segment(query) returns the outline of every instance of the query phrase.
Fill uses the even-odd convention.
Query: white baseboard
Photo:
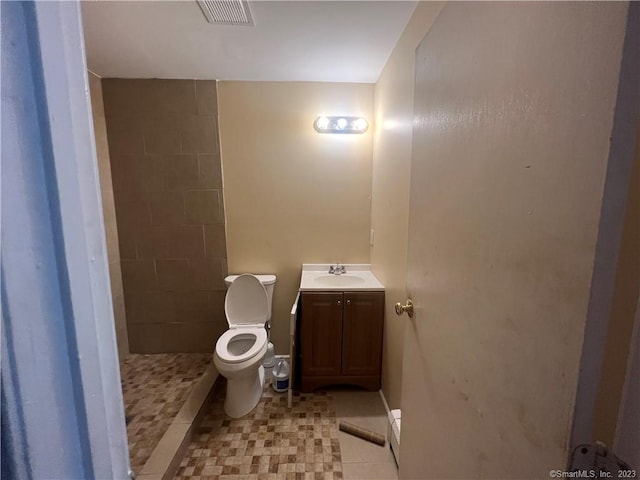
[[[385,408],[387,414],[387,418],[389,418],[390,413],[390,409],[382,389],[380,389],[379,392],[381,399]]]

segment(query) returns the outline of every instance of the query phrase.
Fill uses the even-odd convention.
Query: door
[[[343,294],[334,292],[305,293],[302,296],[302,316],[303,320],[301,328],[302,376],[339,376],[341,372],[342,326],[342,308]]]
[[[549,471],[566,467],[583,332],[586,319],[626,19],[626,5],[570,3],[452,3],[447,4],[416,51],[413,137],[411,173],[407,289],[416,313],[407,325],[404,349],[402,401],[401,479],[489,478],[549,478]]]
[[[346,376],[371,376],[380,375],[381,366],[384,313],[384,292],[345,292],[344,297],[343,331],[342,374]]]

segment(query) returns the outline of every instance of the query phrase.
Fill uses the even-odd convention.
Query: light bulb
[[[354,123],[354,128],[359,131],[364,131],[366,130],[368,126],[368,122],[363,118],[358,118]]]
[[[347,120],[343,118],[340,118],[337,122],[337,128],[341,130],[344,129],[347,125]]]
[[[325,117],[318,117],[318,119],[316,121],[316,125],[318,129],[325,130],[329,125],[329,119]]]

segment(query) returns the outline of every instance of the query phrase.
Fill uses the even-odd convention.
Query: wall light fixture
[[[362,134],[367,130],[369,125],[366,119],[362,117],[340,116],[320,116],[315,119],[314,124],[314,129],[319,133],[330,133],[353,134]]]

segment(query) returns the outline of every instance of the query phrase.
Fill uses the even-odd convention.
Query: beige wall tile
[[[167,256],[172,257],[184,257],[188,258],[199,257],[204,257],[205,253],[202,226],[180,226],[178,227],[172,227],[167,230]],[[197,284],[193,286],[197,289]]]
[[[140,155],[144,154],[145,148],[141,125],[137,119],[123,118],[112,119],[107,115],[107,130],[109,150],[111,156],[124,155]]]
[[[224,304],[225,300],[226,290],[210,291],[209,294],[212,312],[214,313],[215,318],[219,319],[223,319],[221,323],[226,323],[226,319],[224,311]],[[222,271],[225,273],[226,269]]]
[[[196,260],[190,260],[190,264],[189,273],[192,284],[192,286],[212,290],[224,290],[224,282],[223,280],[227,273],[223,269],[223,265],[221,259],[198,259]]]
[[[204,225],[204,236],[206,255],[209,257],[226,257],[226,243],[225,226],[222,224],[217,224],[215,225]]]
[[[154,192],[163,191],[165,187],[165,177],[164,158],[151,157],[145,156],[146,157],[139,158],[136,164],[136,180],[138,184],[137,189],[144,192]]]
[[[147,324],[154,323],[168,323],[177,321],[175,302],[173,293],[160,291],[148,292],[143,292],[127,291],[126,296],[127,319],[130,324],[134,324],[143,323]]]
[[[221,333],[220,327],[210,323],[168,323],[166,324],[129,324],[128,328],[131,350],[138,353],[189,352],[214,352],[216,339]]]
[[[216,82],[215,80],[200,80],[195,82],[197,105],[197,113],[201,115],[217,115],[218,113],[217,101]]]
[[[203,191],[191,191],[185,192],[185,200],[186,222],[190,224],[219,224],[223,223],[223,219],[221,215],[220,198],[218,190],[207,190]]]
[[[151,192],[164,190],[164,166],[162,157],[149,157],[141,154],[133,155],[128,155],[120,154],[113,157],[111,164],[114,186],[114,190],[118,191],[137,192]]]
[[[188,323],[195,322],[213,322],[217,319],[213,309],[214,306],[211,300],[209,291],[193,291],[176,294],[175,299],[177,321]]]
[[[185,204],[182,192],[153,192],[148,195],[151,215],[151,221],[152,225],[180,225],[185,224]]]
[[[147,116],[152,117],[163,116],[169,114],[193,114],[197,113],[196,102],[195,80],[152,79],[154,80],[138,80],[142,85],[142,109]]]
[[[165,184],[167,190],[174,190],[181,191],[200,187],[198,156],[191,154],[184,155],[176,155],[164,157],[165,165]]]
[[[211,350],[210,340],[221,333],[226,325],[223,308],[224,290],[222,275],[226,271],[223,203],[221,197],[222,181],[216,118],[217,114],[216,81],[170,80],[131,80],[111,79],[106,82],[105,96],[109,145],[113,145],[116,153],[111,166],[120,256],[127,263],[122,265],[127,314],[131,316],[132,336],[131,350],[135,352],[194,351]],[[182,324],[176,314],[176,304],[189,325],[206,325],[185,330],[177,327]],[[217,226],[210,230],[206,251],[204,224]],[[185,212],[184,195],[189,195],[189,218]],[[198,301],[200,292],[205,292],[206,301]],[[158,281],[146,265],[153,265]],[[199,337],[203,331],[208,341]],[[210,258],[201,262],[206,253]]]
[[[123,286],[125,291],[138,291],[155,290],[157,286],[154,262],[153,260],[122,260],[121,262]]]
[[[167,347],[165,344],[166,333],[165,335],[165,324],[135,324],[128,322],[128,335],[131,353],[158,353],[167,352]]]
[[[198,154],[199,168],[199,186],[202,188],[209,188],[222,189],[223,184],[222,180],[222,176],[220,154]]]
[[[135,246],[137,253],[137,258],[142,259],[167,258],[168,247],[167,245],[168,241],[167,230],[171,227],[157,226],[139,229],[135,233]]]
[[[120,260],[134,260],[138,258],[136,250],[135,234],[131,226],[123,225],[121,222],[118,226],[118,234],[119,250]]]
[[[189,226],[155,227],[156,226],[141,230],[137,233],[136,244],[138,258],[180,258],[203,257],[205,253],[204,248],[203,234],[201,226]]]
[[[185,259],[157,259],[156,264],[159,289],[170,291],[190,291],[193,281],[189,267],[189,260]],[[208,288],[204,286],[201,288]]]
[[[145,153],[149,155],[164,155],[177,154],[181,152],[180,145],[180,135],[178,129],[173,126],[153,121],[146,123],[143,128],[144,148]]]
[[[120,118],[125,117],[134,117],[139,115],[142,111],[143,81],[124,79],[102,79],[102,83],[105,111],[107,119],[116,117],[120,117],[118,124],[122,123]],[[109,124],[109,128],[115,127]]]
[[[218,144],[216,119],[212,116],[191,116],[184,117],[180,127],[180,136],[182,152],[187,153],[216,153],[219,151]]]

